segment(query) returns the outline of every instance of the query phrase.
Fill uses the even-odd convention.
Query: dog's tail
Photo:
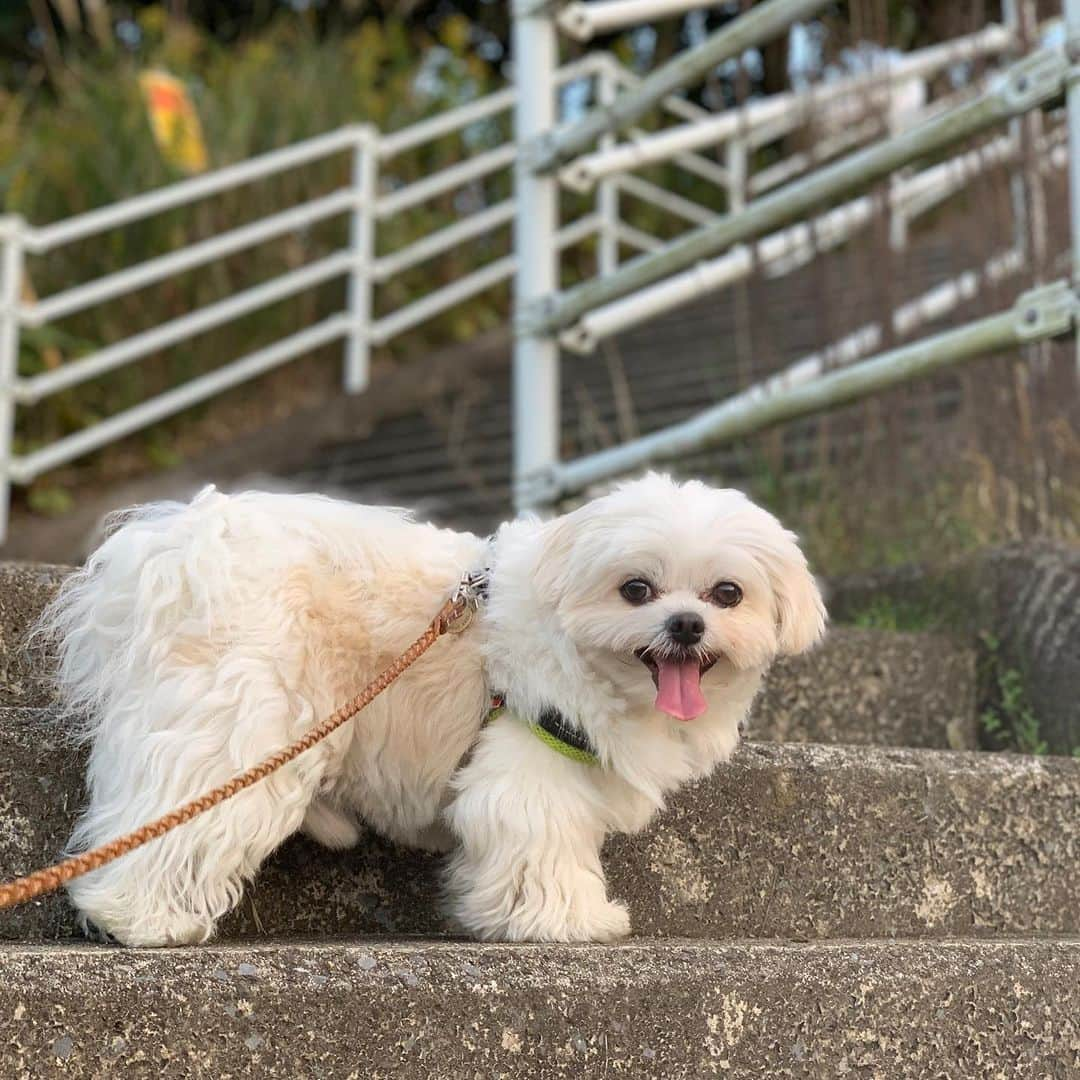
[[[91,738],[114,696],[122,691],[133,666],[155,663],[155,651],[167,647],[179,623],[199,612],[206,614],[215,595],[220,595],[228,564],[221,547],[226,517],[219,510],[228,497],[208,486],[189,504],[174,502],[152,503],[112,515],[106,525],[106,539],[81,568],[68,576],[35,625],[29,642],[52,652],[56,686],[66,713],[68,731],[77,742]]]

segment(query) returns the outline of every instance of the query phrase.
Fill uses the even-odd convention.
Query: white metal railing
[[[29,483],[39,475],[336,340],[349,338],[353,321],[342,312],[73,434],[21,456],[11,453],[15,405],[30,405],[327,281],[356,272],[355,252],[347,249],[102,348],[55,369],[31,376],[20,376],[17,365],[21,329],[39,327],[323,221],[349,214],[360,216],[376,202],[375,189],[346,188],[262,218],[258,221],[30,302],[21,297],[25,258],[45,254],[71,244],[347,151],[369,157],[375,135],[370,129],[354,126],[47,226],[36,227],[10,215],[0,225],[4,254],[0,301],[0,538],[6,521],[9,483]],[[350,353],[349,365],[355,382],[367,362],[362,349]]]
[[[505,113],[514,106],[516,93],[511,87],[389,135],[363,124],[351,126],[50,225],[37,227],[14,215],[0,218],[0,538],[5,533],[10,484],[27,484],[44,473],[335,341],[345,343],[345,389],[354,394],[366,387],[370,350],[513,276],[518,263],[511,252],[376,319],[373,294],[400,275],[463,244],[512,223],[514,200],[489,206],[387,254],[376,255],[378,226],[442,196],[505,172],[516,161],[513,141],[478,152],[432,175],[388,191],[380,191],[380,177],[397,156]],[[70,435],[24,454],[13,454],[15,408],[33,404],[336,279],[348,281],[345,309]],[[17,362],[22,330],[44,326],[325,221],[349,218],[349,239],[342,249],[35,375],[20,375]],[[179,208],[344,154],[351,155],[351,181],[347,186],[228,231],[31,301],[22,297],[25,261]],[[616,222],[596,211],[568,224],[558,235],[558,247],[568,247],[608,230],[610,247]],[[593,56],[562,68],[555,82],[606,78],[612,67],[606,57]]]
[[[531,100],[519,100],[516,117],[524,171],[518,189],[520,270],[515,292],[515,495],[518,506],[540,508],[651,461],[669,459],[791,419],[848,403],[969,358],[1075,331],[1080,304],[1071,282],[1059,281],[1024,293],[1005,311],[875,356],[885,334],[877,323],[686,421],[571,462],[558,459],[558,347],[588,352],[599,339],[745,277],[759,264],[772,273],[785,272],[865,227],[883,203],[894,217],[893,243],[904,243],[906,224],[992,166],[1016,160],[1020,152],[1019,118],[1066,95],[1069,137],[1066,149],[1055,130],[1040,135],[1038,147],[1048,163],[1070,166],[1074,271],[1080,262],[1080,0],[1065,0],[1066,44],[1048,43],[966,92],[925,106],[925,86],[915,89],[905,116],[895,115],[895,92],[962,59],[996,56],[1019,47],[1017,2],[1003,5],[1010,27],[996,27],[891,61],[883,74],[853,78],[800,95],[785,94],[645,135],[632,129],[639,117],[702,77],[711,65],[765,42],[825,6],[808,0],[763,0],[702,43],[572,124],[556,129],[544,99],[550,99],[556,28],[580,38],[693,6],[685,0],[615,0],[572,4],[560,13],[542,0],[521,0],[515,7],[515,50],[524,61]],[[644,253],[617,269],[565,291],[557,289],[554,196],[559,181],[581,191],[614,178],[623,192],[661,206],[693,227],[665,244],[623,225],[620,235]],[[724,215],[703,211],[628,172],[720,144],[727,149],[728,205]],[[1020,245],[978,271],[971,271],[892,313],[891,329],[900,336],[951,309],[987,281],[1000,281],[1025,264]],[[807,106],[833,145],[813,148],[826,163],[801,177],[816,162],[814,154],[776,166],[766,183],[748,178],[747,150],[805,123]],[[998,125],[1008,125],[1008,135],[911,175],[898,172]],[[885,198],[851,195],[884,178],[891,181]],[[1015,174],[1014,182],[1041,184],[1041,167]],[[877,115],[890,110],[883,139]]]
[[[20,484],[330,343],[344,343],[344,387],[355,394],[367,384],[370,350],[514,277],[517,282],[515,469],[521,503],[544,505],[582,480],[684,443],[653,437],[575,466],[557,461],[557,345],[579,351],[654,314],[745,277],[757,265],[780,275],[864,229],[881,209],[881,201],[864,195],[808,218],[809,208],[931,148],[950,144],[958,113],[983,126],[1054,94],[1065,75],[1061,51],[1046,50],[971,100],[925,102],[924,81],[959,59],[994,58],[1017,47],[1015,30],[998,26],[899,58],[875,76],[849,76],[803,92],[777,95],[716,115],[677,94],[687,82],[825,6],[825,0],[768,0],[646,79],[626,71],[608,54],[594,53],[556,70],[555,17],[546,5],[518,16],[514,30],[522,96],[510,87],[393,133],[358,124],[40,228],[14,216],[0,218],[0,540],[5,530],[9,484]],[[31,405],[336,279],[347,282],[344,309],[64,438],[20,455],[11,451],[16,407]],[[348,218],[348,242],[336,251],[35,375],[18,372],[20,334],[323,222]],[[346,153],[352,164],[348,185],[209,238],[31,301],[21,296],[25,260]],[[1017,131],[896,181],[887,198],[888,212],[905,226],[988,168],[1016,163],[1020,153]],[[383,315],[375,316],[378,292],[402,273],[513,224],[511,250]],[[437,198],[506,172],[514,167],[514,194],[381,254],[379,228]],[[430,142],[497,118],[516,108],[517,138],[485,148],[417,181],[390,186],[393,159]],[[628,20],[688,10],[699,0],[593,0],[564,7],[557,22],[584,39]],[[1003,272],[989,267],[962,277],[892,320],[898,335]],[[633,171],[660,161],[722,191],[725,213],[669,190]],[[599,280],[558,293],[558,253],[592,237],[596,240]],[[822,130],[814,145],[755,174],[749,163],[753,149],[810,122]],[[578,79],[589,79],[595,110],[556,129],[555,88]],[[558,227],[559,185],[595,194],[594,209]],[[642,228],[633,203],[660,210],[684,233],[668,243]],[[769,400],[823,371],[818,355],[767,383]],[[823,354],[855,362],[883,337],[870,326]],[[1062,166],[1068,158],[1058,129],[1042,137],[1047,165]],[[794,179],[816,163],[861,146],[862,168],[843,158],[805,180]],[[670,126],[646,134],[634,126],[654,107]],[[896,107],[904,86],[917,86],[901,116]],[[622,248],[646,254],[620,267]]]
[[[28,484],[42,474],[328,344],[341,340],[345,348],[344,385],[349,393],[361,392],[367,384],[370,351],[441,313],[513,278],[518,264],[512,250],[380,317],[374,315],[374,293],[401,275],[466,243],[513,224],[514,198],[485,207],[390,252],[377,255],[378,228],[442,196],[510,170],[518,153],[513,140],[485,149],[417,181],[382,192],[379,181],[399,155],[507,113],[516,104],[516,89],[508,88],[387,135],[370,126],[354,125],[49,225],[35,226],[14,215],[0,218],[0,539],[5,534],[10,484]],[[23,454],[13,453],[15,408],[32,405],[336,279],[348,281],[345,309],[73,434]],[[22,331],[47,325],[322,222],[349,218],[349,240],[341,249],[40,373],[21,376],[17,364]],[[352,156],[349,185],[220,234],[37,299],[22,299],[22,284],[26,260],[267,179],[345,154]],[[602,265],[615,267],[622,230],[614,183],[599,185],[595,210],[564,226],[554,240],[559,251],[596,236]],[[616,79],[629,77],[608,55],[592,55],[563,67],[554,76],[555,86],[587,78],[597,99],[614,92]],[[689,152],[678,157],[679,166],[716,184],[726,183],[725,171],[706,157]],[[677,119],[697,118],[704,111],[674,100],[667,109]]]
[[[576,353],[590,353],[604,340],[696,298],[717,291],[746,278],[759,269],[772,276],[789,272],[816,255],[836,247],[873,223],[885,208],[911,223],[934,208],[987,169],[1018,157],[1019,148],[1014,140],[1004,137],[987,145],[898,180],[883,200],[867,194],[798,224],[768,236],[753,245],[739,245],[720,257],[704,262],[611,303],[594,308],[558,336],[562,346]],[[650,200],[701,226],[717,220],[717,215],[697,211],[675,196],[635,178],[620,180],[620,189]],[[1066,148],[1060,144],[1060,132],[1050,132],[1036,147],[1046,166],[1060,168],[1067,166]]]
[[[634,138],[618,146],[579,157],[559,170],[559,179],[574,190],[587,191],[601,178],[666,161],[678,152],[707,149],[740,136],[751,145],[774,140],[804,125],[809,118],[838,130],[890,108],[899,88],[911,81],[929,79],[952,64],[1002,54],[1016,42],[1013,34],[1004,27],[990,26],[967,37],[919,51],[889,64],[884,70],[826,84],[805,92],[777,94],[703,119],[699,118],[655,134]]]

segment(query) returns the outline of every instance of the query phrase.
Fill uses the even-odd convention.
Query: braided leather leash
[[[479,600],[472,577],[466,577],[419,638],[386,669],[377,676],[357,695],[293,743],[214,789],[184,804],[167,814],[115,840],[0,886],[0,910],[12,907],[57,890],[67,882],[106,865],[195,818],[257,783],[307,751],[349,721],[387,688],[447,632],[458,632],[468,627]]]

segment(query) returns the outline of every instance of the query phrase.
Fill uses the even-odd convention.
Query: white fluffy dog
[[[672,790],[729,758],[764,670],[776,654],[805,651],[824,633],[822,600],[793,535],[739,492],[653,475],[624,485],[562,518],[506,523],[490,541],[414,522],[404,513],[305,495],[203,492],[191,503],[153,505],[125,514],[85,567],[67,579],[44,624],[59,640],[59,684],[89,744],[88,804],[70,843],[74,851],[114,838],[221,782],[293,740],[360,689],[416,638],[467,571],[489,570],[489,598],[469,630],[443,639],[355,720],[272,777],[177,831],[70,885],[71,897],[85,919],[130,946],[204,942],[270,853],[297,830],[335,849],[355,844],[360,820],[401,844],[451,851],[446,880],[450,910],[463,927],[484,939],[607,941],[629,933],[628,910],[607,896],[599,852],[606,833],[641,831]],[[485,724],[494,693],[505,698],[506,710]]]

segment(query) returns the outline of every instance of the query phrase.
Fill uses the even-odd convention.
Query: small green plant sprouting
[[[985,632],[979,635],[985,651],[982,676],[983,697],[986,702],[979,715],[983,733],[996,749],[1011,750],[1026,754],[1043,755],[1048,754],[1048,745],[1041,735],[1038,721],[1028,701],[1022,674],[1016,669],[1005,665],[1000,654],[1000,642],[995,635]]]

